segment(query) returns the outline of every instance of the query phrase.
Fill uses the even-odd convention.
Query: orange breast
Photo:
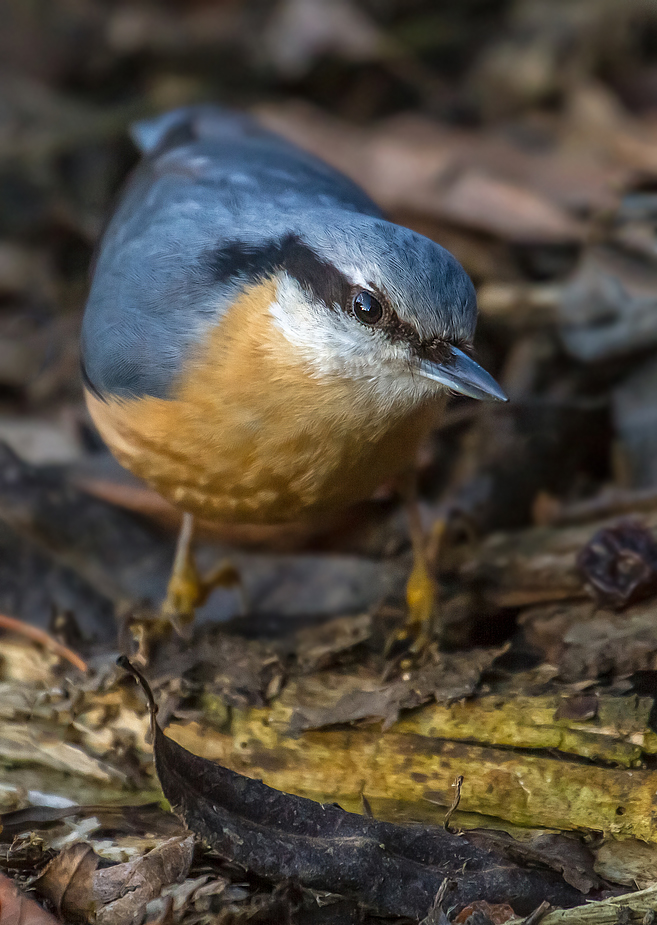
[[[271,325],[268,307],[275,296],[275,284],[269,280],[245,292],[187,363],[169,401],[152,397],[130,399],[108,398],[105,402],[87,392],[88,409],[106,442],[120,462],[175,504],[207,520],[250,523],[280,523],[303,519],[368,498],[382,482],[413,465],[418,445],[435,421],[440,408],[433,402],[398,414],[382,413],[376,397],[366,398],[354,383],[339,378],[317,379],[304,370],[281,332]]]

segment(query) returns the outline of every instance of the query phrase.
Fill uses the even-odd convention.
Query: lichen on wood
[[[363,795],[374,805],[392,801],[415,818],[426,818],[428,806],[434,805],[437,820],[451,803],[454,777],[465,776],[460,810],[504,819],[517,825],[600,831],[613,836],[632,836],[649,841],[657,840],[654,799],[657,775],[638,766],[643,755],[655,752],[657,738],[648,726],[651,698],[619,698],[600,696],[596,716],[586,721],[554,718],[563,699],[555,695],[530,698],[489,696],[450,705],[429,704],[406,716],[383,735],[377,726],[328,728],[289,736],[289,722],[299,690],[290,685],[279,699],[266,708],[233,712],[230,730],[222,733],[196,723],[170,725],[167,734],[190,750],[288,792],[355,808]]]

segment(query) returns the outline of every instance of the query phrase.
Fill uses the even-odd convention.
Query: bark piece
[[[492,534],[477,548],[469,547],[458,552],[447,550],[444,560],[445,566],[452,565],[458,570],[460,580],[479,591],[486,603],[500,607],[518,607],[564,600],[580,600],[586,597],[586,588],[576,561],[579,553],[599,530],[615,526],[619,521],[613,518],[593,523],[558,528],[552,527],[536,527],[510,532]],[[649,511],[642,519],[644,525],[654,536],[657,526],[657,512]],[[447,562],[450,555],[454,562]]]
[[[614,897],[570,910],[553,910],[540,920],[541,925],[619,925],[625,921],[636,925],[641,922],[648,924],[654,920],[654,912],[657,901],[657,887],[652,887],[646,890]]]
[[[593,681],[599,677],[628,678],[638,671],[652,671],[657,663],[657,631],[654,599],[630,606],[621,612],[596,608],[593,604],[556,604],[528,609],[521,614],[519,619],[528,642],[541,649],[551,664],[557,666],[560,679],[567,682]]]

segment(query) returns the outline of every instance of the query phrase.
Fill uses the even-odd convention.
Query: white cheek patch
[[[363,389],[372,394],[376,394],[385,405],[415,404],[440,391],[435,384],[413,372],[408,349],[405,344],[393,344],[369,331],[344,312],[328,310],[324,305],[315,305],[302,287],[287,274],[282,274],[278,283],[276,300],[271,303],[269,310],[274,323],[301,357],[311,375],[317,378],[336,376],[362,382]]]
[[[304,360],[321,371],[325,362],[329,362],[332,352],[330,348],[335,338],[340,339],[340,325],[330,326],[322,323],[322,308],[314,305],[300,285],[287,274],[282,273],[277,284],[277,298],[270,306],[270,313],[275,324],[288,340],[303,356]],[[340,344],[335,344],[339,351]],[[325,368],[327,373],[332,370]]]

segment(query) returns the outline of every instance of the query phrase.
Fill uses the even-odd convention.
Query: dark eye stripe
[[[449,346],[440,338],[429,341],[423,339],[413,325],[400,319],[383,294],[376,296],[366,290],[354,291],[352,284],[336,267],[324,261],[307,245],[294,235],[290,234],[280,240],[267,240],[251,244],[240,242],[224,242],[206,253],[205,258],[213,280],[217,282],[226,282],[242,278],[244,282],[269,276],[284,269],[318,300],[332,309],[339,305],[344,311],[352,311],[361,323],[372,326],[378,325],[378,329],[391,341],[406,341],[418,356],[432,358],[449,354]]]
[[[338,305],[345,309],[349,306],[352,288],[351,283],[336,267],[324,261],[295,235],[289,234],[281,240],[272,240],[251,244],[240,242],[225,242],[208,252],[206,258],[213,279],[218,282],[229,282],[241,277],[246,281],[268,277],[284,269],[318,300],[331,309]]]

